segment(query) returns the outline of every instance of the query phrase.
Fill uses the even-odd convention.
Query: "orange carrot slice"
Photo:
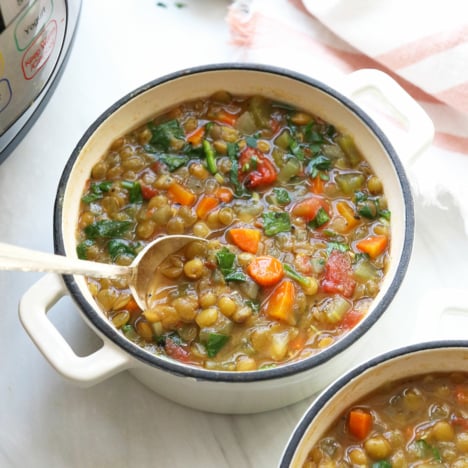
[[[193,205],[196,199],[196,195],[194,193],[187,189],[177,182],[172,182],[167,191],[171,198],[176,202],[182,205],[188,206]]]
[[[218,199],[210,196],[203,196],[200,200],[196,208],[196,213],[199,219],[205,219],[208,213],[218,206],[219,202]]]
[[[292,281],[288,280],[284,280],[275,288],[262,307],[262,312],[269,317],[289,324],[294,326],[295,322],[293,311],[296,295],[295,287]]]
[[[388,243],[388,237],[384,235],[375,235],[377,236],[372,236],[362,240],[357,243],[356,246],[359,250],[367,254],[373,259],[380,255],[387,247]]]
[[[371,430],[372,426],[372,418],[371,414],[360,409],[356,409],[350,411],[348,418],[348,426],[350,433],[354,435],[357,438],[361,440],[365,439],[369,434]]]
[[[272,286],[278,283],[283,278],[284,274],[282,263],[274,257],[268,256],[258,256],[248,265],[247,270],[248,274],[253,278],[256,283],[262,286]]]
[[[234,228],[229,230],[229,234],[234,244],[244,251],[255,254],[257,252],[259,243],[261,237],[261,233],[258,229],[244,228]]]

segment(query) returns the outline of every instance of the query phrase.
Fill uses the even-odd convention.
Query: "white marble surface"
[[[41,275],[34,273],[0,272],[1,324],[0,331],[0,464],[1,468],[110,467],[275,467],[290,434],[311,399],[283,409],[261,414],[238,416],[208,414],[188,409],[167,401],[145,388],[125,372],[89,389],[77,388],[60,377],[42,356],[23,330],[17,316],[18,300]],[[160,75],[193,65],[234,60],[236,55],[229,45],[229,33],[225,18],[229,2],[225,0],[185,0],[186,8],[177,8],[172,0],[165,1],[167,8],[159,7],[156,0],[83,0],[82,14],[74,47],[65,73],[48,106],[27,136],[0,168],[0,241],[53,252],[52,226],[53,204],[58,181],[65,163],[78,139],[91,122],[114,101],[130,90]],[[457,211],[447,199],[447,210],[426,206],[416,198],[417,229],[413,256],[407,276],[397,296],[381,321],[371,331],[372,339],[364,359],[379,352],[411,342],[412,329],[424,327],[424,319],[416,321],[415,315],[420,299],[429,291],[442,287],[464,288],[467,276],[467,240]],[[83,322],[70,299],[65,297],[49,314],[56,325],[77,352],[85,355],[99,347],[99,341]],[[446,327],[444,333],[464,335],[459,327]]]

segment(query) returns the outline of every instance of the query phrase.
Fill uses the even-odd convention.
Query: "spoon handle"
[[[113,278],[128,275],[131,271],[131,267],[108,264],[70,258],[65,256],[36,251],[4,243],[0,243],[0,270],[16,270],[23,271],[52,272],[64,274],[75,274],[96,277],[100,277]]]

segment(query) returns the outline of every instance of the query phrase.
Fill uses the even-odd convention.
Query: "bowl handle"
[[[430,118],[419,104],[390,76],[378,70],[372,69],[361,69],[347,75],[341,87],[342,92],[354,101],[358,102],[373,119],[377,121],[391,141],[398,153],[406,163],[412,163],[432,142],[434,135],[434,126]]]
[[[412,335],[413,340],[416,342],[445,339],[459,339],[466,340],[466,328],[468,317],[468,289],[444,288],[438,288],[430,291],[422,297],[417,308],[416,321]]]
[[[76,355],[70,346],[57,329],[47,317],[47,312],[68,292],[60,276],[51,273],[44,276],[23,295],[19,305],[19,315],[22,324],[32,340],[51,365],[64,377],[84,387],[93,385],[117,373],[130,367],[130,359],[118,348],[114,345],[105,341],[102,347],[90,355],[83,357]]]

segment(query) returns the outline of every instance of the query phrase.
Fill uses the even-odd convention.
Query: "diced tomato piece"
[[[239,178],[244,183],[246,187],[250,189],[261,186],[269,185],[275,182],[277,177],[277,171],[274,165],[261,151],[256,148],[246,147],[241,153],[239,159],[239,168],[238,172]]]
[[[190,355],[189,351],[182,346],[174,342],[171,338],[167,338],[165,342],[165,350],[168,356],[181,362],[186,363],[190,363]]]
[[[295,204],[292,208],[291,213],[295,216],[303,218],[307,222],[313,221],[316,217],[320,209],[323,209],[327,214],[330,218],[330,207],[326,200],[320,196],[314,195],[303,200]]]
[[[468,405],[468,385],[464,384],[459,384],[455,386],[455,396],[457,400],[458,403],[462,405]]]
[[[361,311],[357,311],[357,310],[352,309],[346,313],[341,323],[341,325],[344,329],[349,330],[355,327],[362,319],[364,315]]]
[[[340,294],[346,297],[350,297],[353,295],[356,283],[352,276],[352,267],[350,258],[346,253],[337,250],[333,250],[330,255],[325,266],[325,273],[321,283],[322,288],[325,292],[335,294]]]
[[[158,190],[151,186],[141,184],[141,187],[142,195],[145,200],[149,200],[153,197],[158,194]]]
[[[465,430],[468,430],[468,418],[466,418],[458,416],[455,416],[451,418],[451,421],[453,425],[461,427]]]

